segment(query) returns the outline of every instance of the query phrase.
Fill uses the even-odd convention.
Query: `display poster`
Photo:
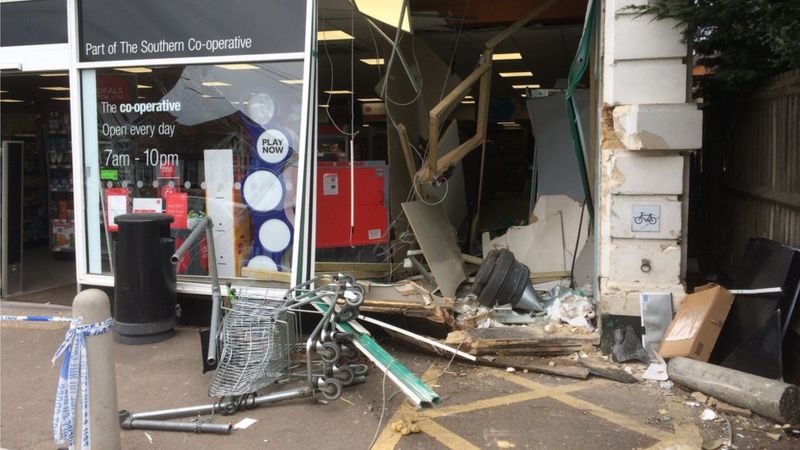
[[[166,214],[171,215],[174,219],[170,226],[173,229],[186,229],[188,225],[188,194],[176,192],[177,193],[171,193],[166,199]]]
[[[114,232],[118,231],[118,226],[113,220],[119,215],[128,214],[128,191],[124,188],[110,188],[105,190],[106,202],[107,231]]]
[[[80,0],[79,5],[80,61],[108,61],[184,57],[217,56],[304,52],[306,2],[294,0],[136,0]],[[63,25],[66,30],[66,19]]]
[[[163,200],[160,198],[133,198],[132,213],[163,213]]]

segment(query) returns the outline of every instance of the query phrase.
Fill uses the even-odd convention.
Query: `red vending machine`
[[[387,165],[381,161],[361,161],[354,164],[353,227],[350,226],[351,184],[350,180],[351,172],[349,162],[319,162],[317,173],[317,209],[316,248],[329,248],[388,244],[388,211],[386,204],[388,197]]]

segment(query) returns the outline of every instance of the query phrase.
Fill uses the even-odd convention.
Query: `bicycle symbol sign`
[[[634,232],[656,232],[660,231],[660,205],[632,205],[631,224],[631,230]]]

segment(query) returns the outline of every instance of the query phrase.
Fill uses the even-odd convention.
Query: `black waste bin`
[[[117,216],[114,220],[119,228],[115,248],[115,277],[113,327],[115,336],[118,341],[125,344],[145,344],[163,341],[173,335],[176,322],[176,271],[169,259],[175,250],[174,240],[170,235],[170,225],[173,221],[173,217],[165,214],[126,214]]]

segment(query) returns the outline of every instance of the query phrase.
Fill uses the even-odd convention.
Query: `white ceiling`
[[[383,57],[388,61],[390,48],[385,42],[373,32],[365,20],[353,11],[349,0],[320,0],[318,12],[320,30],[340,29],[354,35],[357,39],[350,41],[328,41],[319,43],[319,91],[330,89],[350,89],[354,84],[356,97],[374,97],[373,87],[378,83],[380,67],[363,64],[357,59]],[[511,84],[536,83],[545,88],[552,88],[557,79],[566,77],[580,37],[582,23],[549,25],[533,24],[518,31],[497,47],[496,52],[520,52],[524,59],[515,61],[495,61],[494,72],[505,71],[533,71],[534,78],[501,78],[495,75],[492,85],[492,97],[517,96],[522,92],[511,88]],[[453,70],[463,78],[476,66],[481,49],[486,41],[504,27],[495,25],[491,28],[476,28],[469,22],[477,18],[465,18],[464,29],[460,34],[458,28],[461,17],[455,19],[428,12],[411,10],[412,35],[407,35],[402,39],[419,39],[429,46],[446,64],[453,58]],[[395,28],[387,26],[381,26],[385,33],[394,38]],[[342,96],[335,96],[333,102],[349,100]],[[327,100],[327,94],[320,94],[321,104]],[[528,10],[521,9],[519,15],[525,14]],[[351,64],[353,76],[351,83]]]

